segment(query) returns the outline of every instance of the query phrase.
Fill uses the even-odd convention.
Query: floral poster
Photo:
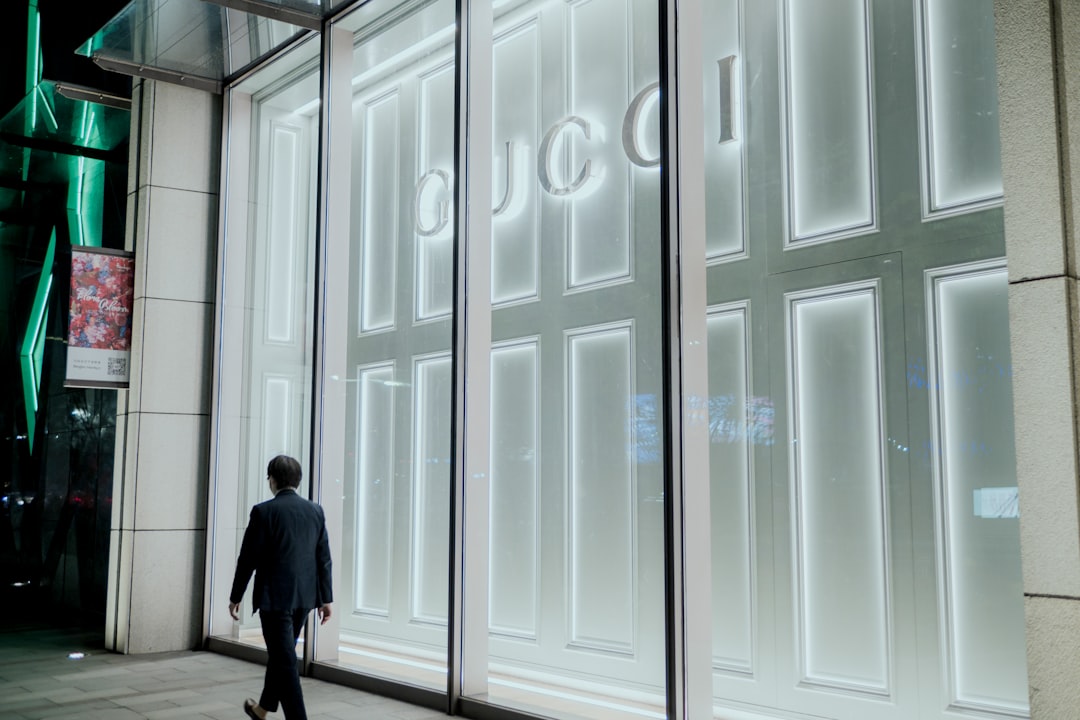
[[[72,248],[66,386],[122,388],[128,386],[134,275],[134,258],[130,253],[96,248]]]

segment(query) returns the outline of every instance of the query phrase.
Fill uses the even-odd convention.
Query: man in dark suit
[[[275,498],[253,506],[243,539],[230,596],[230,615],[238,621],[239,604],[254,571],[253,609],[259,612],[268,658],[263,690],[258,703],[248,698],[243,709],[252,720],[263,720],[268,712],[276,712],[280,704],[287,720],[303,720],[307,718],[300,685],[295,646],[310,610],[316,607],[322,624],[330,618],[332,597],[331,560],[324,513],[321,507],[297,494],[302,474],[300,464],[291,457],[280,455],[270,461],[267,468],[268,480]]]

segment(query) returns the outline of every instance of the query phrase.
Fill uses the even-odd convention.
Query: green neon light
[[[41,94],[41,105],[45,111],[45,118],[52,132],[57,132],[59,128],[57,120],[48,100],[48,98],[44,96],[43,92],[40,87],[35,89],[35,108],[36,106],[36,96]]]
[[[33,452],[33,440],[36,428],[36,415],[39,405],[40,386],[48,311],[48,303],[53,278],[52,269],[56,244],[56,234],[54,229],[51,236],[39,279],[37,290],[31,309],[20,355],[20,365],[22,373],[24,399],[27,419],[27,434],[30,452]]]
[[[39,83],[42,70],[40,43],[40,15],[38,11],[37,0],[29,0],[28,5],[26,76],[25,94],[31,94]],[[35,93],[31,98],[31,110],[28,122],[27,132],[31,131],[36,127],[37,117],[37,99]]]
[[[102,161],[88,159],[81,156],[71,157],[69,174],[72,179],[68,186],[67,212],[71,245],[98,247],[102,246],[102,224],[99,209],[102,205],[104,188],[104,174]],[[92,103],[81,101],[79,108],[79,138],[88,145],[98,119]]]

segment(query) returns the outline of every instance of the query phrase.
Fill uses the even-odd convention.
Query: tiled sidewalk
[[[247,720],[241,706],[245,697],[258,697],[263,675],[263,666],[209,652],[179,652],[134,656],[106,653],[100,637],[80,631],[47,629],[10,629],[0,631],[0,718],[8,720]],[[310,720],[437,720],[448,717],[436,711],[309,678],[301,678]],[[68,659],[69,652],[82,651],[86,656],[79,660]],[[283,720],[282,713],[267,716],[272,720]]]

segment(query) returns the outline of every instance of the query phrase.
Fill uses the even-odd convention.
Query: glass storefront
[[[669,686],[677,633],[711,638],[710,701],[714,717],[729,720],[805,717],[858,720],[1028,716],[992,2],[722,1],[701,4],[701,23],[690,28],[701,87],[669,89],[662,61],[674,36],[662,4],[633,0],[508,0],[489,7],[491,25],[466,23],[452,0],[373,0],[338,14],[316,33],[228,90],[219,349],[215,409],[212,636],[258,646],[258,625],[227,618],[224,599],[249,505],[269,497],[262,468],[279,451],[298,456],[327,515],[335,564],[335,618],[316,632],[309,661],[373,679],[552,718],[665,717],[682,701]],[[698,370],[663,353],[678,333],[668,308],[707,329],[708,475],[668,476],[681,444],[678,376]],[[711,562],[673,572],[671,483],[708,491],[710,527],[682,529],[711,539]],[[696,159],[666,181],[705,188],[701,227],[673,225],[679,194],[664,191],[672,127],[683,127],[678,101],[693,91],[705,135],[680,141]],[[711,587],[711,612],[673,611],[671,579],[689,574]],[[680,306],[680,286],[699,279],[703,307]],[[460,215],[490,204],[490,224],[468,225]],[[471,113],[491,116],[475,135],[460,129]],[[665,281],[665,256],[685,270],[676,283]],[[470,294],[470,261],[490,279]],[[673,226],[704,241],[685,245]]]
[[[214,587],[226,587],[231,579],[251,506],[270,497],[265,471],[267,461],[279,453],[296,457],[308,473],[310,466],[314,332],[313,319],[319,119],[319,41],[315,37],[230,90],[226,112],[229,130],[223,215],[224,241],[219,265],[221,294],[214,416],[215,425],[212,580]],[[211,621],[216,633],[246,643],[262,645],[260,622],[251,612],[249,595],[242,608],[241,623],[233,624],[225,607],[213,607]]]
[[[341,665],[439,690],[446,689],[452,421],[453,224],[450,217],[454,165],[455,7],[451,0],[419,3],[372,2],[337,22],[331,32],[348,53],[349,65],[334,70],[348,75],[350,112],[332,117],[329,137],[342,142],[335,151],[349,157],[348,177],[334,177],[347,207],[338,208],[348,235],[347,262],[328,268],[329,302],[345,304],[325,330],[335,338],[327,359],[344,377],[344,424],[325,427],[323,451],[342,464],[344,482],[338,511],[341,517],[337,636],[320,633],[319,644],[334,644]],[[348,127],[333,125],[340,117]]]

